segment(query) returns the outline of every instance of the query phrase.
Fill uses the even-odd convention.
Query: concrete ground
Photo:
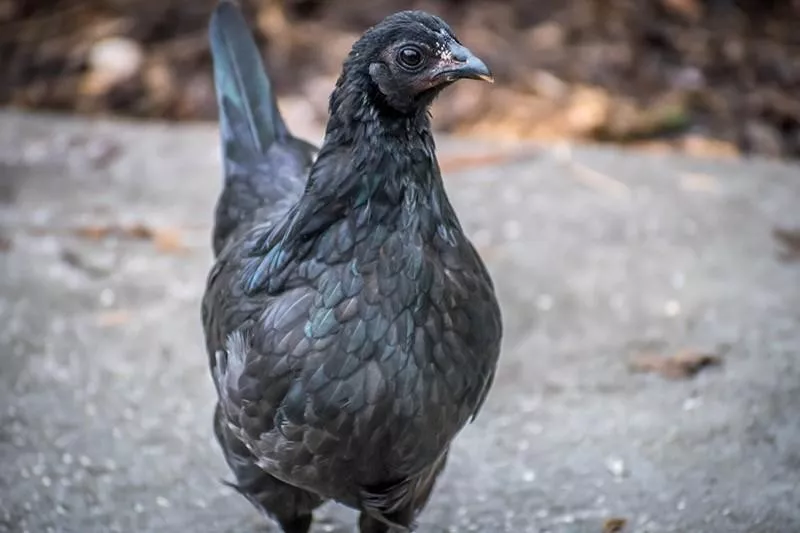
[[[440,154],[453,202],[492,270],[503,305],[506,328],[505,347],[496,384],[481,417],[458,438],[449,467],[421,521],[420,532],[602,533],[607,518],[623,518],[628,532],[796,533],[800,528],[800,264],[782,259],[772,228],[800,228],[800,167],[771,162],[716,161],[644,155],[590,147],[566,151],[441,139]],[[210,433],[212,388],[201,343],[199,301],[209,263],[209,220],[220,179],[216,133],[214,127],[94,122],[3,111],[0,115],[0,352],[0,532],[275,532],[240,498],[218,482],[228,475]],[[628,362],[640,352],[671,354],[685,348],[712,351],[723,363],[684,381],[630,371]],[[352,532],[355,514],[331,504],[322,510],[314,532]],[[119,224],[142,224],[127,235],[106,231]]]

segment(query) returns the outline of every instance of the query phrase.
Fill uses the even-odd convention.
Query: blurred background
[[[453,94],[435,108],[436,126],[445,131],[516,139],[601,141],[714,156],[747,153],[786,158],[800,157],[800,0],[371,0],[243,0],[281,98],[318,125],[324,123],[328,95],[350,44],[363,30],[394,10],[419,7],[444,16],[464,42],[491,65],[499,82],[494,87],[465,84],[453,88]],[[25,108],[182,121],[211,120],[216,116],[206,29],[214,0],[0,0],[0,103]]]

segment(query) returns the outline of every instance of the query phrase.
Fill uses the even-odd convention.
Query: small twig
[[[614,196],[628,198],[631,194],[631,190],[627,185],[612,177],[575,160],[573,157],[571,148],[569,144],[563,143],[558,146],[554,152],[556,159],[563,163],[572,171],[570,175],[583,184],[594,189]]]
[[[572,162],[570,165],[574,176],[579,181],[585,185],[609,194],[620,197],[629,197],[631,193],[630,188],[619,180],[598,171],[578,162]]]

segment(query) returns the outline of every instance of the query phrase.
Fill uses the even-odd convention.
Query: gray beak
[[[494,83],[494,78],[486,64],[465,47],[454,41],[452,41],[443,55],[441,69],[437,73],[437,77],[441,77],[448,81],[454,81],[458,79],[472,79],[485,81],[490,83]]]

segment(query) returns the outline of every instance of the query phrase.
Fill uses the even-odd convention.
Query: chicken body
[[[211,370],[220,400],[214,414],[214,430],[236,480],[232,484],[265,514],[279,522],[286,533],[305,533],[309,529],[314,508],[329,498],[361,511],[360,532],[412,531],[417,513],[423,508],[446,461],[452,439],[479,410],[493,381],[502,332],[501,316],[489,273],[462,230],[442,184],[427,109],[442,87],[462,77],[489,77],[487,68],[458,43],[442,20],[420,12],[397,13],[366,33],[354,46],[332,96],[325,141],[320,149],[293,137],[283,123],[248,29],[234,3],[222,2],[212,18],[211,30],[226,176],[217,209],[214,234],[215,263],[209,275],[203,303],[203,321]],[[421,52],[423,64],[420,68],[408,50]]]

